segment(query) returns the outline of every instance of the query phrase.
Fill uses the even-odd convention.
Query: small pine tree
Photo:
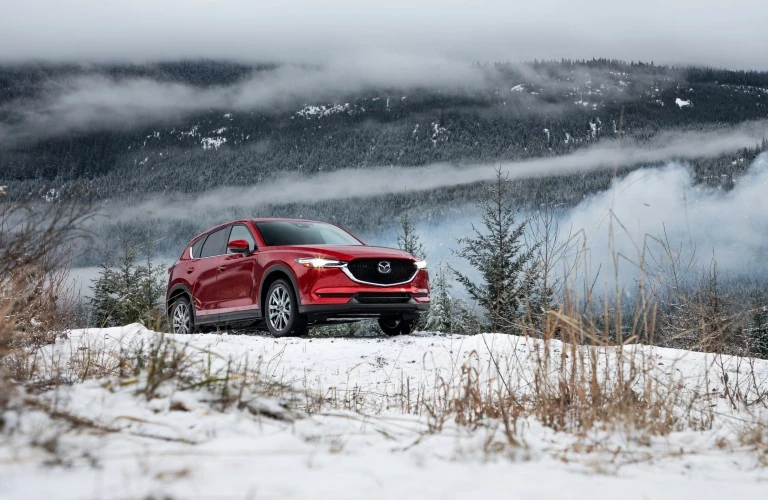
[[[529,312],[528,305],[538,280],[538,272],[534,260],[535,245],[526,245],[524,239],[526,221],[517,223],[517,213],[509,197],[512,183],[496,168],[496,181],[490,189],[491,199],[477,203],[482,212],[482,219],[485,233],[472,226],[476,237],[463,237],[457,241],[462,247],[456,255],[467,260],[469,264],[480,272],[482,281],[478,284],[466,275],[453,269],[456,278],[466,289],[470,297],[486,311],[490,330],[511,333],[519,331],[518,319]]]
[[[418,258],[422,259],[426,257],[426,253],[423,245],[410,219],[407,214],[403,214],[400,219],[400,230],[397,236],[397,244],[400,249]]]
[[[153,264],[151,249],[148,249],[145,264],[141,265],[136,264],[137,252],[135,248],[125,245],[115,264],[112,256],[108,252],[99,266],[99,276],[92,285],[93,296],[90,300],[92,322],[101,327],[119,326],[136,322],[158,328],[163,319],[162,308],[163,285],[161,279],[162,268]]]
[[[452,325],[453,329],[453,333],[474,334],[480,333],[483,326],[477,315],[471,305],[461,298],[453,300],[453,321]]]
[[[119,323],[118,318],[121,314],[118,273],[112,268],[113,262],[109,255],[105,255],[102,261],[99,265],[99,276],[92,285],[93,295],[90,299],[90,304],[92,323],[100,327],[113,326]]]
[[[397,243],[399,248],[419,259],[426,259],[426,253],[418,235],[408,215],[405,212],[400,219],[400,230],[397,235]],[[416,330],[422,330],[426,328],[427,315],[421,315],[416,326]]]
[[[765,291],[761,290],[754,294],[753,301],[753,308],[751,316],[751,324],[747,331],[750,354],[757,357],[768,358],[768,300]]]
[[[430,287],[432,300],[423,328],[430,331],[437,331],[445,333],[476,333],[480,328],[476,317],[465,300],[454,298],[451,294],[452,285],[449,280],[446,266],[442,265],[436,267]]]
[[[454,333],[454,307],[453,300],[450,294],[451,285],[448,281],[445,268],[442,266],[438,266],[431,284],[431,302],[429,311],[427,315],[424,327],[427,330],[448,333]]]

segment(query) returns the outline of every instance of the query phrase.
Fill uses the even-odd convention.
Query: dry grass
[[[449,424],[474,429],[489,429],[488,449],[525,446],[525,430],[533,422],[580,439],[600,433],[623,436],[628,441],[642,445],[657,436],[665,436],[678,431],[706,431],[714,428],[718,421],[739,427],[740,443],[755,450],[765,462],[767,434],[768,385],[754,358],[729,356],[721,353],[695,354],[696,366],[687,363],[682,350],[678,361],[667,355],[659,361],[655,349],[639,342],[656,329],[656,305],[651,301],[633,310],[631,317],[623,317],[620,310],[605,307],[601,316],[593,318],[582,305],[566,300],[542,320],[521,320],[519,326],[525,337],[508,336],[503,345],[488,345],[489,336],[481,336],[485,344],[462,359],[456,353],[447,371],[434,366],[435,379],[415,384],[407,377],[400,376],[398,391],[388,394],[370,394],[348,380],[345,391],[335,387],[329,392],[312,396],[312,384],[305,380],[306,408],[310,413],[332,408],[368,413],[396,409],[405,414],[425,416],[430,432],[440,432]],[[579,450],[600,448],[599,442],[585,447],[579,443]],[[430,361],[426,353],[421,361],[426,368]]]
[[[28,355],[43,345],[50,344],[67,324],[68,291],[66,287],[68,262],[71,255],[71,244],[87,235],[81,228],[92,215],[88,207],[66,204],[49,204],[42,206],[8,204],[0,206],[0,383],[9,386],[30,380],[35,374],[34,365],[30,363]]]
[[[630,344],[600,345],[588,323],[561,310],[551,312],[546,320],[545,338],[511,337],[501,345],[486,345],[462,359],[456,354],[449,372],[441,371],[433,381],[425,381],[414,387],[406,376],[399,379],[400,391],[383,396],[357,387],[351,374],[344,389],[320,394],[308,380],[303,388],[269,381],[284,361],[279,354],[268,360],[233,360],[179,341],[177,337],[160,333],[149,336],[128,336],[125,343],[84,336],[90,344],[58,343],[58,348],[72,349],[65,353],[50,346],[39,347],[31,358],[36,376],[29,380],[28,387],[100,379],[105,387],[131,387],[137,397],[149,400],[177,391],[198,391],[215,411],[232,409],[289,421],[303,415],[341,409],[371,416],[371,408],[385,400],[387,408],[423,417],[428,432],[439,433],[449,425],[487,432],[486,453],[497,453],[526,447],[526,429],[534,422],[577,438],[603,432],[622,435],[636,443],[683,430],[707,430],[721,417],[722,402],[740,412],[739,445],[754,450],[760,460],[766,461],[767,424],[758,417],[768,401],[768,390],[757,376],[753,360],[711,354],[701,377],[693,382],[675,374],[674,367],[661,367],[649,351]],[[578,441],[571,452],[600,449],[601,444]],[[60,409],[52,416],[78,426]],[[278,405],[264,405],[265,398],[276,398]],[[591,337],[589,345],[579,341]]]
[[[52,343],[67,328],[67,317],[65,313],[67,292],[67,274],[65,270],[49,269],[46,263],[35,265],[28,265],[16,270],[5,279],[0,290],[0,348],[0,371],[8,378],[18,381],[28,381],[36,375],[34,362],[30,359],[29,354],[39,348]]]

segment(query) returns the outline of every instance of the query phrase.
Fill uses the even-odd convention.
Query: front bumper
[[[419,270],[409,283],[385,286],[361,284],[353,281],[339,268],[321,269],[308,269],[297,265],[295,269],[299,286],[299,313],[306,315],[310,322],[320,322],[328,320],[375,318],[385,316],[397,316],[409,319],[417,317],[420,313],[428,311],[430,302],[429,279],[426,269]]]
[[[363,294],[355,294],[344,303],[326,304],[305,304],[299,306],[299,312],[306,315],[310,322],[322,321],[332,319],[353,319],[376,318],[386,316],[397,316],[406,319],[416,319],[420,313],[428,311],[430,306],[429,299],[422,297],[414,297],[409,294],[403,294],[395,299],[383,296],[379,301],[375,296],[367,296]]]

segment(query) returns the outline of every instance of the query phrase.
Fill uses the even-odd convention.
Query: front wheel
[[[415,327],[417,320],[407,320],[399,318],[380,318],[378,321],[379,326],[383,333],[389,336],[404,335],[410,334]]]
[[[266,311],[266,323],[269,331],[275,337],[283,337],[291,335],[303,335],[307,333],[306,321],[300,315],[298,309],[298,302],[291,286],[285,280],[279,279],[272,284],[267,292]]]

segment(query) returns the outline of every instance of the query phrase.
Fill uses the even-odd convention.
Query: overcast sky
[[[768,2],[764,0],[645,0],[637,3],[614,0],[541,0],[529,1],[493,0],[455,1],[394,0],[374,2],[359,0],[183,0],[1,0],[0,62],[34,59],[76,61],[132,60],[137,61],[199,57],[282,62],[325,62],[342,59],[351,55],[404,54],[481,61],[604,57],[672,63],[701,64],[750,69],[768,69]]]

